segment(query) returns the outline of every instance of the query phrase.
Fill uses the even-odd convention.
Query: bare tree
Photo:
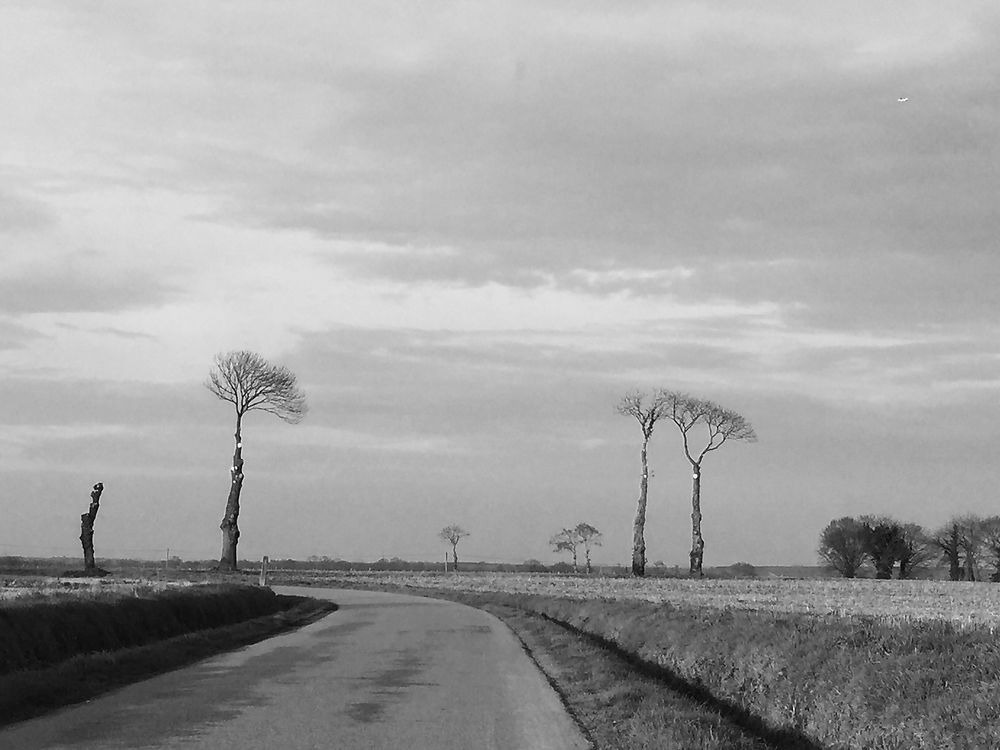
[[[569,552],[572,557],[573,573],[578,572],[578,547],[582,541],[576,529],[565,528],[551,537],[549,542],[555,552]]]
[[[700,498],[701,474],[701,464],[707,454],[718,449],[728,441],[756,441],[756,434],[751,424],[740,414],[722,407],[714,402],[693,397],[687,394],[661,390],[656,397],[657,402],[662,405],[664,415],[676,425],[682,435],[685,454],[692,468],[692,543],[689,572],[694,576],[701,576],[705,543],[701,531],[702,516]],[[703,425],[706,439],[700,449],[692,446],[692,430],[699,425]]]
[[[880,579],[890,579],[896,563],[901,557],[903,538],[902,526],[894,519],[884,516],[873,516],[868,515],[859,517],[859,521],[863,527],[863,535],[866,553],[875,568],[875,578]]]
[[[88,576],[97,576],[106,574],[106,572],[99,569],[96,564],[93,539],[94,535],[94,527],[100,504],[100,499],[104,488],[103,483],[99,482],[92,487],[91,500],[87,513],[81,514],[81,540],[84,558],[84,573]]]
[[[960,527],[956,520],[952,519],[935,533],[932,538],[932,542],[941,552],[943,561],[947,562],[949,569],[949,578],[953,581],[963,580],[964,572],[961,565],[962,543],[962,536]]]
[[[589,524],[581,522],[574,529],[581,542],[584,546],[585,555],[586,573],[591,575],[592,571],[591,550],[593,546],[602,546],[602,533],[597,529]]]
[[[235,448],[230,472],[231,483],[224,517],[220,525],[222,532],[222,549],[219,567],[224,570],[235,570],[237,566],[237,546],[240,534],[238,526],[240,507],[240,495],[244,478],[242,450],[242,419],[251,411],[261,411],[269,413],[288,423],[299,423],[304,417],[307,410],[304,394],[298,386],[296,376],[284,367],[272,364],[254,352],[241,350],[217,355],[215,359],[215,367],[210,373],[205,385],[216,397],[233,405],[236,413],[235,432]]]
[[[818,555],[828,566],[846,578],[855,578],[865,562],[866,553],[863,524],[851,517],[844,517],[831,521],[821,533]]]
[[[918,576],[936,556],[932,540],[920,525],[911,523],[902,524],[899,554],[899,579],[911,579]]]
[[[644,533],[647,503],[648,483],[648,463],[647,456],[648,444],[656,422],[665,415],[665,405],[658,394],[649,395],[637,391],[622,398],[616,408],[619,413],[636,419],[642,431],[640,488],[633,530],[632,574],[636,576],[644,576],[646,562]]]
[[[1000,516],[992,516],[982,520],[980,525],[981,531],[982,544],[986,559],[993,569],[989,579],[993,582],[1000,582]]]
[[[452,547],[453,563],[453,567],[456,572],[459,568],[459,562],[457,556],[457,546],[461,539],[470,535],[469,532],[465,531],[460,525],[452,524],[443,528],[439,533],[439,538],[446,542],[450,543]]]
[[[975,515],[966,515],[955,519],[960,531],[960,544],[964,557],[963,568],[964,580],[973,581],[979,579],[979,571],[978,558],[984,541],[983,536],[982,519]]]

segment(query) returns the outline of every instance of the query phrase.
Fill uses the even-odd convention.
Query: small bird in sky
[[[896,102],[903,103],[909,101],[909,97],[899,97]]]

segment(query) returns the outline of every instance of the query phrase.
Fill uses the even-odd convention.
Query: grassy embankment
[[[903,582],[779,582],[753,583],[596,581],[589,584],[586,579],[452,577],[342,577],[335,585],[391,586],[456,599],[496,612],[520,634],[599,747],[762,748],[866,748],[884,750],[1000,747],[1000,651],[991,614],[1000,598],[994,585]],[[784,585],[789,594],[787,604],[776,595]],[[588,586],[602,596],[587,598]]]
[[[330,602],[300,597],[280,596],[265,588],[234,584],[212,584],[160,590],[115,589],[68,595],[31,595],[0,602],[0,724],[11,723],[69,703],[77,702],[144,677],[185,665],[205,657],[264,639],[279,632],[311,622],[336,607]]]

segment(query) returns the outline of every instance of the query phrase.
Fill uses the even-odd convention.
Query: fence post
[[[261,568],[259,579],[259,585],[263,586],[267,585],[267,579],[269,558],[265,555],[262,559]]]

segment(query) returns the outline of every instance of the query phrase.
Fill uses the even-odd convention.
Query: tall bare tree
[[[591,551],[593,547],[602,545],[602,534],[595,526],[582,522],[576,526],[574,530],[584,547],[586,572],[588,574],[592,573]]]
[[[646,516],[648,489],[648,444],[656,423],[665,415],[665,406],[659,394],[648,394],[636,391],[623,397],[616,407],[620,414],[633,417],[639,423],[642,433],[641,454],[641,469],[640,488],[633,530],[632,572],[633,576],[644,576],[646,562],[644,532]]]
[[[578,548],[582,541],[576,529],[564,528],[550,538],[549,543],[555,552],[569,552],[572,557],[573,573],[578,572]]]
[[[220,525],[222,532],[222,549],[219,566],[222,570],[235,570],[237,566],[237,546],[240,534],[238,524],[241,491],[244,479],[244,461],[242,455],[242,420],[250,411],[264,411],[288,423],[299,423],[307,412],[304,392],[298,387],[296,376],[286,368],[269,362],[258,354],[250,351],[241,350],[217,355],[215,359],[215,366],[204,386],[217,397],[232,404],[235,410],[235,448],[231,468],[231,483],[224,517]]]
[[[728,441],[756,441],[757,437],[752,425],[742,416],[711,401],[672,391],[660,390],[656,396],[656,402],[662,405],[663,414],[675,424],[682,435],[684,451],[692,469],[692,547],[690,553],[690,575],[701,577],[705,543],[701,530],[702,515],[700,498],[701,476],[701,464],[707,454],[718,449]],[[703,427],[704,442],[693,447],[693,430],[699,425]]]
[[[439,538],[451,545],[453,553],[453,567],[456,572],[459,568],[459,562],[457,556],[457,546],[461,539],[470,535],[469,533],[460,526],[455,524],[451,524],[443,528],[439,533]]]
[[[846,578],[855,578],[866,561],[865,528],[860,522],[851,517],[843,517],[832,521],[821,532],[818,554],[828,566]]]

